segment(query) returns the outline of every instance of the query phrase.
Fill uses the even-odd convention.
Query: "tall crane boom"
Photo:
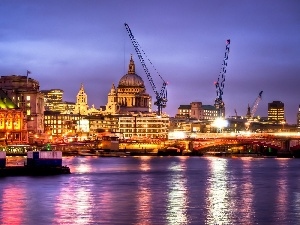
[[[260,91],[258,96],[250,109],[250,107],[248,107],[247,118],[248,116],[251,120],[253,118],[258,106],[258,105],[262,98],[262,95],[263,91]]]
[[[158,106],[158,110],[157,114],[160,116],[162,113],[162,108],[164,108],[166,107],[167,97],[167,92],[166,88],[167,84],[161,76],[162,75],[158,74],[161,79],[162,79],[163,83],[162,87],[160,92],[157,91],[155,84],[145,63],[145,61],[143,58],[141,51],[145,54],[143,50],[140,50],[140,46],[139,44],[134,37],[130,28],[128,24],[124,23],[125,27],[129,35],[131,41],[134,47],[140,61],[148,79],[152,88],[154,92],[156,97],[156,101],[153,104]],[[152,64],[150,60],[148,59],[151,64]]]
[[[248,104],[248,110],[246,115],[247,121],[245,124],[245,129],[248,130],[249,130],[251,124],[254,120],[253,118],[258,106],[258,105],[262,98],[262,95],[263,91],[260,91],[258,96],[253,104],[251,108],[250,107]]]
[[[215,84],[217,96],[215,100],[215,106],[218,111],[219,117],[223,117],[224,111],[224,103],[222,98],[223,94],[224,85],[225,81],[226,70],[228,57],[230,49],[230,40],[229,38],[226,42],[225,56],[224,57],[220,74],[219,75],[217,82],[215,82]]]

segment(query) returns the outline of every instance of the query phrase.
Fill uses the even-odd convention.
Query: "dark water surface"
[[[79,157],[69,157],[63,159],[63,164],[70,166],[72,174],[47,177],[16,177],[0,178],[0,225],[27,225],[62,224],[82,225],[90,224],[217,224],[300,224],[300,159],[231,158],[201,157],[137,157],[115,158]]]

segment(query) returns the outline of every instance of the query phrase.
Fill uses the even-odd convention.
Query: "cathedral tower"
[[[74,114],[87,115],[88,113],[88,112],[87,95],[84,90],[83,84],[82,83],[79,91],[77,95],[76,103],[75,105]]]
[[[108,102],[106,106],[106,113],[111,114],[116,114],[118,113],[120,108],[119,109],[119,105],[117,101],[117,91],[114,85],[115,84],[113,84],[111,89],[108,95]]]

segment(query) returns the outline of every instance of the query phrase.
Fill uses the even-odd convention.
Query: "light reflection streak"
[[[22,224],[24,223],[23,219],[24,217],[25,203],[24,198],[26,198],[26,193],[25,193],[23,188],[18,188],[14,186],[10,186],[3,190],[2,204],[0,204],[0,221],[1,225],[17,225]]]
[[[76,201],[74,205],[76,215],[76,224],[87,224],[92,221],[92,219],[90,211],[92,211],[93,205],[92,203],[93,201],[91,194],[91,191],[84,187],[81,187],[76,191],[75,196]]]
[[[151,191],[149,188],[151,181],[149,175],[146,173],[142,173],[139,182],[138,190],[137,195],[137,224],[150,224],[151,206]],[[149,162],[151,158],[146,156],[139,159],[141,159],[140,164],[140,170],[144,172],[150,171],[151,167],[149,163]]]
[[[286,216],[288,212],[287,211],[288,205],[287,207],[288,195],[288,187],[287,182],[288,184],[287,177],[288,176],[287,173],[286,168],[287,164],[287,160],[291,160],[289,159],[277,159],[279,166],[278,172],[279,172],[278,178],[280,178],[281,179],[277,179],[278,192],[277,197],[278,195],[277,202],[277,207],[278,217],[279,221],[287,221],[287,217]]]
[[[227,159],[210,157],[206,158],[209,160],[210,177],[208,181],[208,195],[206,199],[207,201],[206,203],[208,211],[206,220],[206,224],[232,224],[230,215],[231,209],[229,201],[228,180],[227,173],[226,175],[227,169]]]
[[[90,167],[91,163],[89,162],[85,162],[85,160],[92,160],[92,158],[85,157],[84,159],[83,157],[83,159],[76,168],[76,171],[74,171],[81,174],[84,173],[91,172],[91,165]]]
[[[167,208],[167,218],[168,224],[186,224],[188,223],[187,212],[187,183],[185,175],[186,165],[186,157],[180,157],[180,162],[173,163],[168,169],[168,170],[172,171],[172,174],[170,179],[169,182],[168,203]]]
[[[241,192],[243,196],[241,199],[241,204],[242,205],[238,206],[239,211],[241,211],[237,214],[240,215],[242,220],[242,224],[254,224],[253,220],[255,211],[253,209],[253,201],[254,197],[253,192],[253,188],[251,170],[252,162],[252,158],[246,158],[242,157],[243,165],[243,180],[241,188]]]
[[[100,212],[101,217],[101,221],[108,221],[112,218],[114,217],[113,210],[113,202],[115,201],[113,197],[117,197],[112,195],[114,194],[112,193],[109,189],[109,188],[104,190],[99,193],[100,198],[96,198],[100,201],[96,204],[101,208],[101,214]]]
[[[92,193],[91,189],[88,184],[89,180],[84,177],[73,177],[69,182],[69,183],[64,185],[60,191],[55,202],[56,202],[55,211],[55,218],[53,218],[54,222],[58,224],[72,224],[76,225],[87,224],[93,220],[91,211],[92,212],[94,205]],[[71,192],[68,190],[74,190]]]
[[[152,158],[148,156],[143,156],[139,158],[141,159],[140,169],[143,171],[147,171],[150,170],[151,166],[150,168],[149,160]]]

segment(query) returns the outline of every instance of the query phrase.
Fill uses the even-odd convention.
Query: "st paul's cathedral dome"
[[[143,88],[145,87],[143,79],[138,75],[135,72],[135,65],[131,55],[131,57],[129,65],[128,74],[126,74],[120,79],[118,87],[122,88],[123,87],[139,87]]]
[[[151,112],[151,97],[146,91],[145,85],[143,80],[140,76],[136,74],[135,69],[135,64],[133,60],[132,56],[131,56],[128,68],[128,73],[122,76],[116,89],[114,84],[108,96],[108,100],[107,109],[112,109],[111,112],[114,113],[118,110],[118,113],[135,112]]]

